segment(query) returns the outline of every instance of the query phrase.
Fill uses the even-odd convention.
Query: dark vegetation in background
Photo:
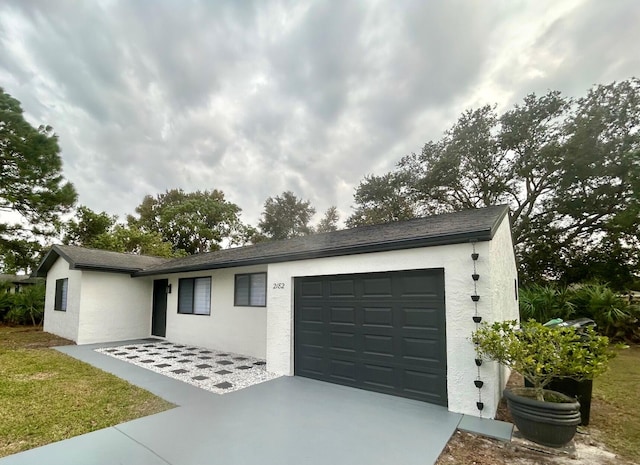
[[[9,293],[10,284],[6,283],[0,283],[0,323],[12,325],[25,325],[42,326],[44,315],[45,293],[45,283],[40,283],[22,288],[19,292],[13,293]]]
[[[596,322],[598,332],[609,337],[613,341],[640,343],[640,302],[632,300],[629,295],[621,294],[604,284],[596,283],[588,283],[566,286],[557,284],[533,285],[521,289],[519,297],[520,305],[520,315],[522,320],[534,319],[539,322],[544,323],[555,318],[567,320],[583,317],[590,318]]]

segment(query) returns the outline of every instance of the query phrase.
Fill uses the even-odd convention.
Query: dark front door
[[[294,312],[294,369],[296,375],[425,401],[447,406],[444,272],[441,268],[421,270],[296,278]]]
[[[168,279],[161,279],[159,280],[154,280],[153,291],[152,323],[152,335],[162,337],[166,337],[166,323],[167,301],[167,297]]]

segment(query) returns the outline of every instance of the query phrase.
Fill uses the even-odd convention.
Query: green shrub
[[[542,324],[556,317],[565,320],[584,317],[594,320],[597,325],[597,331],[615,341],[640,342],[640,308],[636,305],[630,305],[625,297],[616,293],[608,285],[594,283],[576,285],[569,288],[553,284],[539,285],[534,285],[521,289],[519,299],[520,316],[522,320],[534,319]]]
[[[13,294],[10,294],[9,290],[11,287],[10,283],[4,282],[0,282],[0,322],[4,321],[5,316],[10,309],[12,308],[13,304]]]
[[[495,361],[508,367],[519,373],[532,384],[538,400],[544,400],[544,387],[555,378],[569,378],[579,380],[592,379],[606,371],[609,360],[615,355],[609,348],[609,341],[606,337],[598,336],[592,328],[587,328],[579,332],[574,328],[558,327],[547,327],[533,320],[522,322],[520,325],[514,320],[482,325],[472,336],[472,340],[476,345],[476,351],[481,358]]]
[[[625,297],[616,293],[606,285],[595,283],[577,285],[571,296],[571,301],[575,308],[577,315],[593,319],[597,323],[599,332],[615,340],[622,340],[632,342],[640,342],[640,329],[639,324],[640,312],[637,306],[631,305]]]
[[[574,304],[570,301],[571,293],[566,287],[561,287],[549,284],[545,285],[534,285],[521,289],[519,293],[519,302],[520,316],[522,320],[534,319],[542,324],[554,318],[560,318],[564,320],[572,318],[575,313]]]
[[[41,325],[44,317],[45,289],[45,284],[37,284],[31,286],[25,287],[18,293],[10,295],[12,301],[12,305],[10,309],[4,317],[4,321],[10,324],[19,325],[29,324],[34,325]]]

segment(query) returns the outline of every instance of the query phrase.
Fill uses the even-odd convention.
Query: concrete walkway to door
[[[59,350],[113,373],[178,405],[175,409],[0,459],[0,465],[46,464],[51,465],[198,465],[213,464],[236,465],[325,465],[382,464],[433,465],[463,416],[449,412],[444,408],[420,402],[297,377],[283,377],[221,396],[93,351],[96,345],[63,347]]]

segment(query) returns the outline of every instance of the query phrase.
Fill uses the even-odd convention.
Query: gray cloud
[[[399,158],[440,135],[465,107],[482,103],[512,104],[529,92],[557,88],[571,95],[582,95],[590,85],[628,78],[638,69],[637,42],[640,7],[635,0],[603,3],[599,1],[512,3],[499,6],[468,2],[271,1],[239,2],[108,1],[104,2],[30,1],[15,0],[0,4],[0,85],[21,101],[33,124],[50,123],[59,134],[66,176],[78,187],[80,203],[121,216],[131,213],[144,196],[177,187],[187,190],[220,188],[244,210],[243,220],[256,224],[266,198],[290,189],[312,202],[320,214],[332,204],[348,215],[354,189],[365,174],[389,170]]]

